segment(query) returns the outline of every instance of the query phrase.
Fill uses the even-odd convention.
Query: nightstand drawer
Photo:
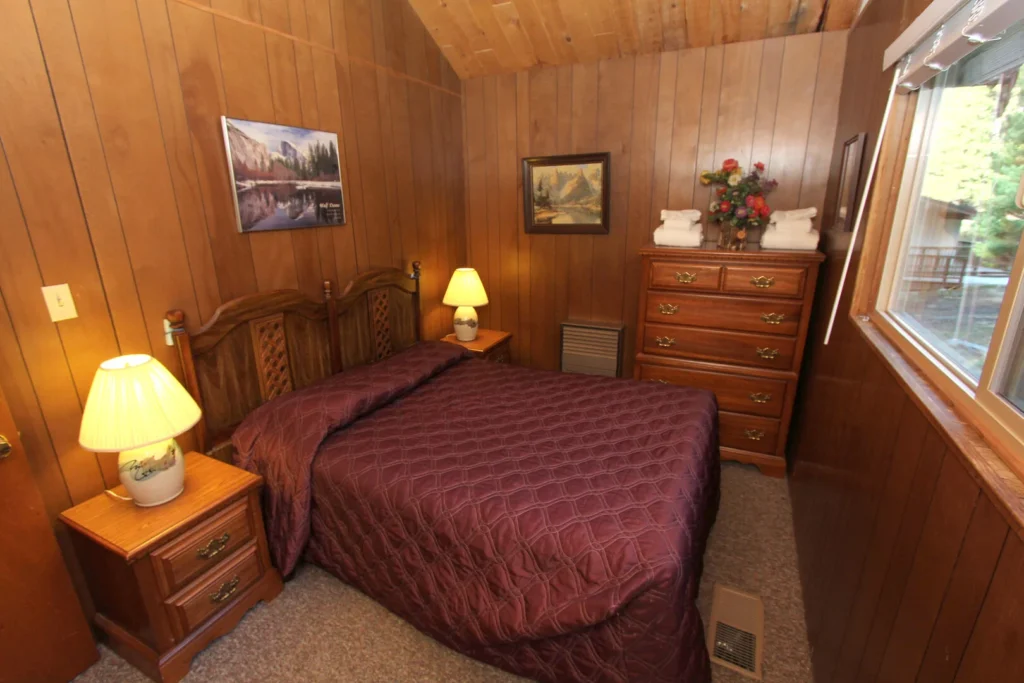
[[[714,361],[784,370],[788,370],[793,366],[796,342],[795,338],[665,325],[646,324],[642,350],[647,354]]]
[[[759,415],[776,418],[781,416],[786,395],[787,383],[781,380],[735,375],[725,373],[701,371],[657,365],[639,364],[639,379],[704,389],[715,393],[720,410]]]
[[[731,293],[780,297],[802,297],[807,278],[807,268],[757,267],[743,267],[731,266],[726,269],[723,291]]]
[[[764,300],[714,295],[686,294],[650,291],[647,297],[646,318],[648,322],[729,330],[796,336],[799,330],[799,324],[802,312],[802,305],[799,301],[785,300]]]
[[[201,579],[166,603],[178,639],[184,638],[209,618],[230,605],[261,577],[263,573],[255,542],[251,542],[241,550],[220,565],[216,571]]]
[[[152,556],[164,596],[173,594],[203,573],[210,570],[253,537],[247,500],[242,499],[170,543],[154,551]]]
[[[656,261],[651,264],[649,287],[660,288],[691,290],[718,291],[720,285],[721,266],[716,265],[679,262],[664,262]]]

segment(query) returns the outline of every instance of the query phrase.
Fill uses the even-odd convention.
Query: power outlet
[[[61,285],[45,286],[41,288],[49,313],[52,322],[57,322],[77,318],[78,316],[74,301],[68,284],[59,284]]]

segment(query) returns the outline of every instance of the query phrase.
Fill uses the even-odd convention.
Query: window
[[[1010,437],[1018,451],[1024,440],[1024,332],[1021,328],[1024,205],[1024,23],[1008,29],[998,41],[985,43],[921,86],[913,124],[885,272],[877,303],[878,312],[923,363],[927,375],[971,404],[971,412],[991,422],[988,432]]]

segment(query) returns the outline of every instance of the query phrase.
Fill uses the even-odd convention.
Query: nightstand
[[[96,609],[95,621],[112,649],[156,681],[172,683],[187,675],[193,657],[216,638],[228,633],[255,603],[276,598],[282,587],[280,575],[270,562],[260,506],[261,477],[195,452],[185,455],[185,481],[183,494],[167,504],[145,508],[101,494],[60,514],[60,519],[67,524]],[[124,496],[123,485],[113,490]]]
[[[457,339],[454,333],[446,335],[442,341],[457,344],[472,351],[476,357],[498,363],[511,363],[510,346],[512,334],[505,332],[479,328],[476,340],[464,342]]]

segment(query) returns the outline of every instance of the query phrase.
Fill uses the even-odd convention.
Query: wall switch
[[[77,311],[75,305],[69,286],[66,284],[47,286],[42,287],[43,295],[52,321],[57,322],[78,317]]]

